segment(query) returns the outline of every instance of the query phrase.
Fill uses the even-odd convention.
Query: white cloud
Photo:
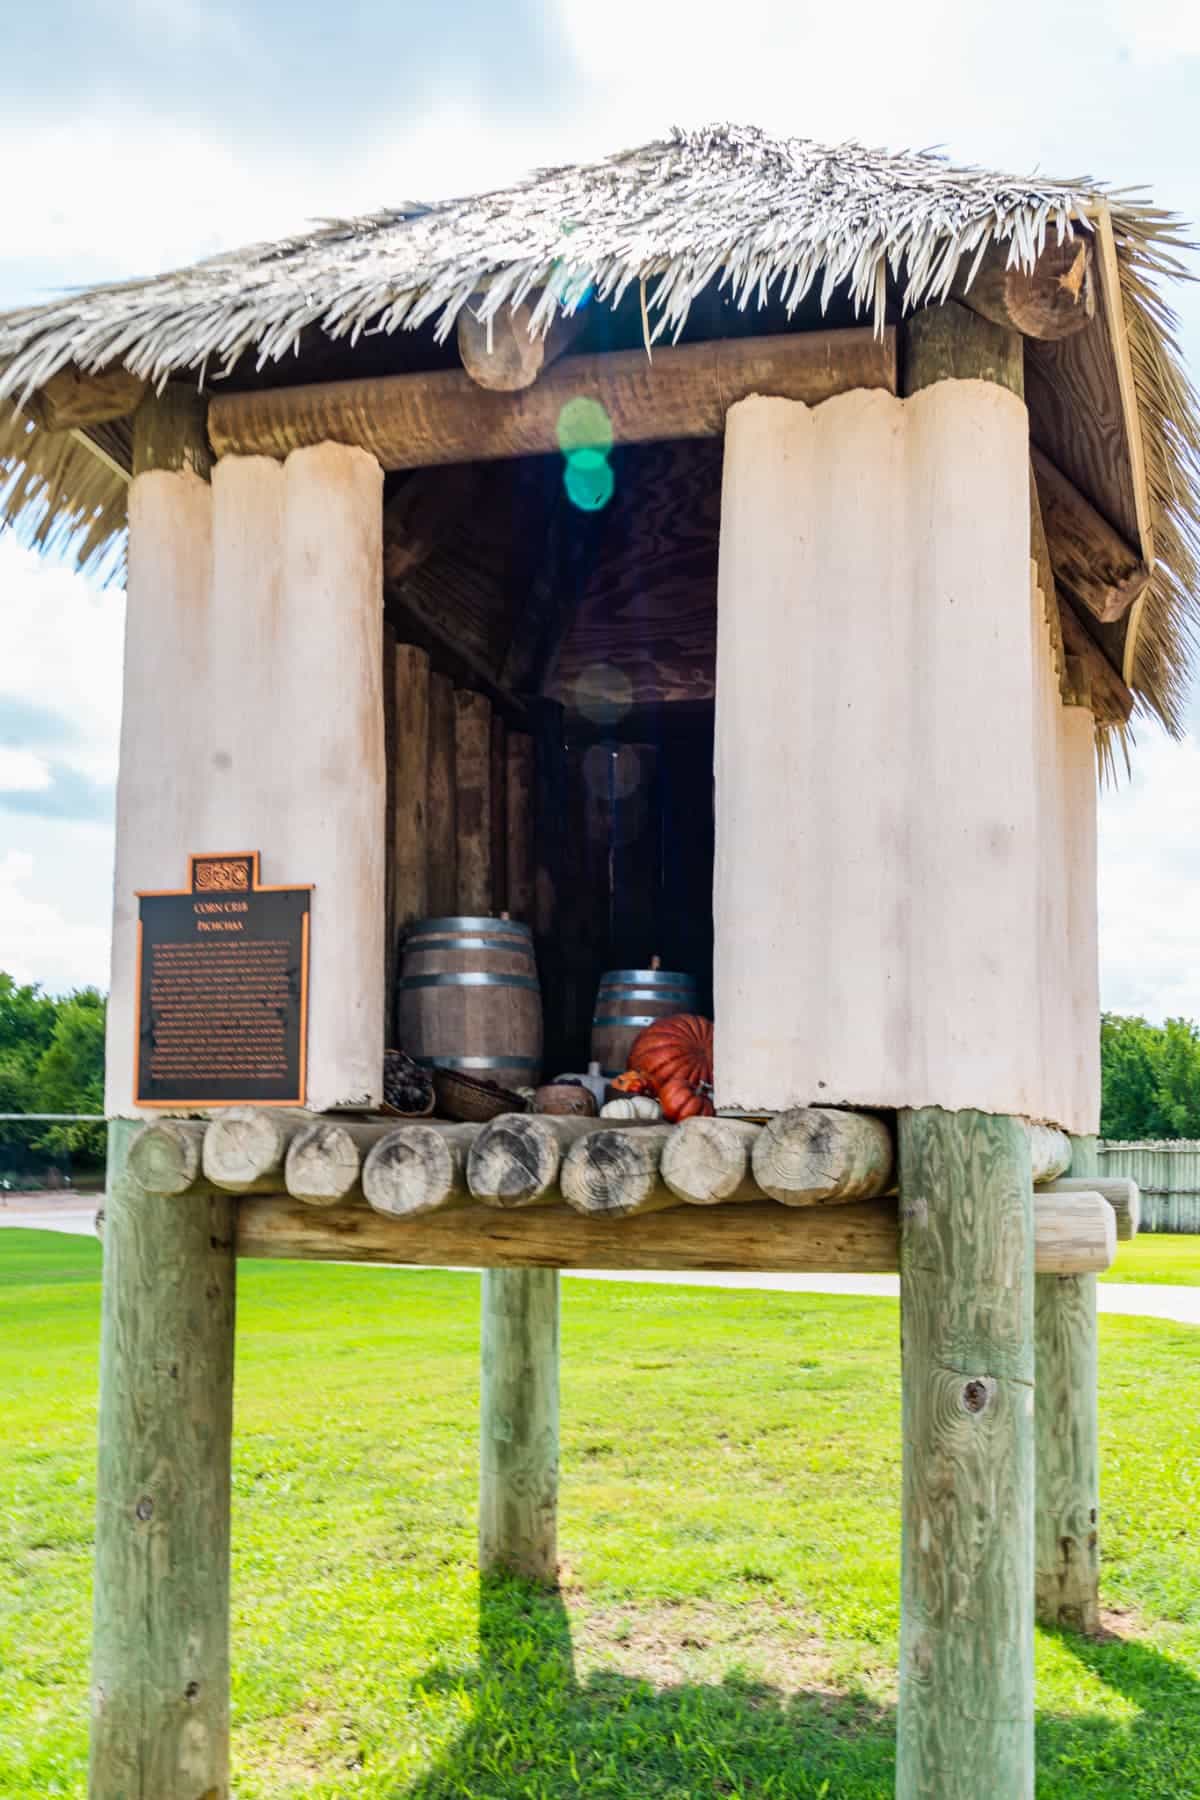
[[[79,771],[94,781],[108,783],[115,779],[120,719],[124,597],[119,591],[100,591],[62,566],[39,558],[7,535],[0,538],[0,701],[9,700],[60,717],[64,726],[61,742],[37,744],[39,755]],[[18,784],[0,779],[0,785],[11,790]],[[9,743],[10,754],[23,747]]]
[[[1132,780],[1102,796],[1100,846],[1100,935],[1102,1004],[1109,1010],[1145,1015],[1157,1021],[1176,1014],[1200,1020],[1200,743],[1192,737],[1177,745],[1158,734],[1137,746]]]
[[[109,955],[107,915],[72,920],[55,901],[35,894],[35,857],[26,850],[9,850],[0,857],[0,966],[21,982],[40,981],[50,992],[60,992],[91,983],[106,987]]]
[[[44,791],[50,787],[52,780],[51,772],[44,759],[27,749],[0,745],[0,792],[25,793]]]

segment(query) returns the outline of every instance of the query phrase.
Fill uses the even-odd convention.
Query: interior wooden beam
[[[1096,720],[1102,723],[1125,723],[1133,711],[1133,694],[1094,640],[1068,601],[1059,608],[1070,681],[1074,691],[1081,697],[1086,694]],[[1071,669],[1072,661],[1079,665],[1078,669]]]
[[[1032,269],[1008,266],[1009,244],[995,244],[985,255],[973,280],[968,281],[969,268],[957,278],[951,291],[953,298],[988,320],[1039,340],[1056,340],[1075,334],[1092,322],[1096,314],[1096,288],[1093,247],[1090,236],[1078,235],[1068,241],[1047,244]]]
[[[148,382],[119,367],[91,373],[70,365],[51,376],[24,404],[23,411],[41,428],[50,431],[64,431],[104,424],[132,413],[136,409],[147,390]]]
[[[586,307],[569,316],[559,313],[546,333],[530,337],[529,326],[534,306],[525,302],[516,307],[503,306],[489,321],[481,321],[468,306],[460,311],[457,323],[458,348],[465,372],[479,385],[492,391],[513,392],[527,388],[569,349],[586,323]]]
[[[1099,513],[1059,468],[1035,446],[1032,455],[1042,514],[1057,581],[1099,621],[1107,623],[1121,619],[1143,592],[1151,576],[1139,553]]]
[[[895,332],[889,327],[879,336],[867,328],[709,342],[656,350],[652,360],[641,350],[565,358],[531,388],[515,393],[491,393],[460,372],[446,371],[372,378],[214,397],[209,410],[209,432],[216,454],[264,454],[282,457],[294,449],[327,441],[362,446],[388,470],[543,454],[576,449],[604,450],[611,444],[720,435],[729,406],[752,394],[787,398],[815,405],[839,393],[862,387],[897,391]]]
[[[385,503],[383,521],[383,564],[385,585],[400,585],[448,538],[478,502],[482,485],[481,471],[471,463],[444,468],[415,470]]]

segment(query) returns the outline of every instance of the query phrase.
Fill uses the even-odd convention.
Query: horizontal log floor
[[[232,1197],[238,1255],[423,1266],[810,1273],[895,1273],[900,1265],[900,1233],[890,1128],[875,1117],[813,1108],[780,1115],[762,1129],[709,1118],[671,1127],[610,1127],[604,1122],[509,1114],[488,1126],[332,1118],[237,1108],[208,1121],[159,1119],[136,1131],[128,1152],[128,1177],[151,1200],[173,1208],[215,1193]],[[1089,1274],[1110,1266],[1118,1231],[1113,1206],[1087,1185],[1069,1183],[1034,1195],[1035,1266],[1040,1274]],[[1065,1137],[1030,1133],[1033,1174],[1058,1173],[1070,1156]]]

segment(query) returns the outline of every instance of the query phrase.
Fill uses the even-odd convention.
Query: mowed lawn
[[[564,1283],[562,1597],[536,1598],[512,1582],[480,1588],[473,1566],[479,1282],[470,1275],[244,1263],[240,1272],[234,1519],[235,1790],[239,1799],[556,1800],[561,1796],[882,1800],[892,1792],[899,1542],[899,1369],[894,1301],[573,1281]],[[1105,1597],[1110,1634],[1098,1642],[1042,1633],[1038,1643],[1038,1796],[1156,1800],[1200,1795],[1200,1331],[1150,1321],[1102,1320]],[[100,1251],[91,1240],[3,1230],[0,1245],[0,1793],[10,1800],[84,1795]]]

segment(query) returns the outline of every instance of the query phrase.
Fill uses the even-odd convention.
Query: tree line
[[[104,1113],[105,997],[91,986],[56,998],[36,984],[20,984],[10,975],[0,970],[0,1113]],[[0,1119],[0,1175],[29,1165],[64,1166],[74,1161],[95,1162],[103,1158],[105,1137],[103,1123],[22,1124]]]
[[[1162,1026],[1151,1025],[1144,1018],[1108,1013],[1102,1014],[1101,1037],[1102,1099],[1101,1134],[1110,1140],[1200,1138],[1200,1027],[1185,1018],[1168,1019]]]

